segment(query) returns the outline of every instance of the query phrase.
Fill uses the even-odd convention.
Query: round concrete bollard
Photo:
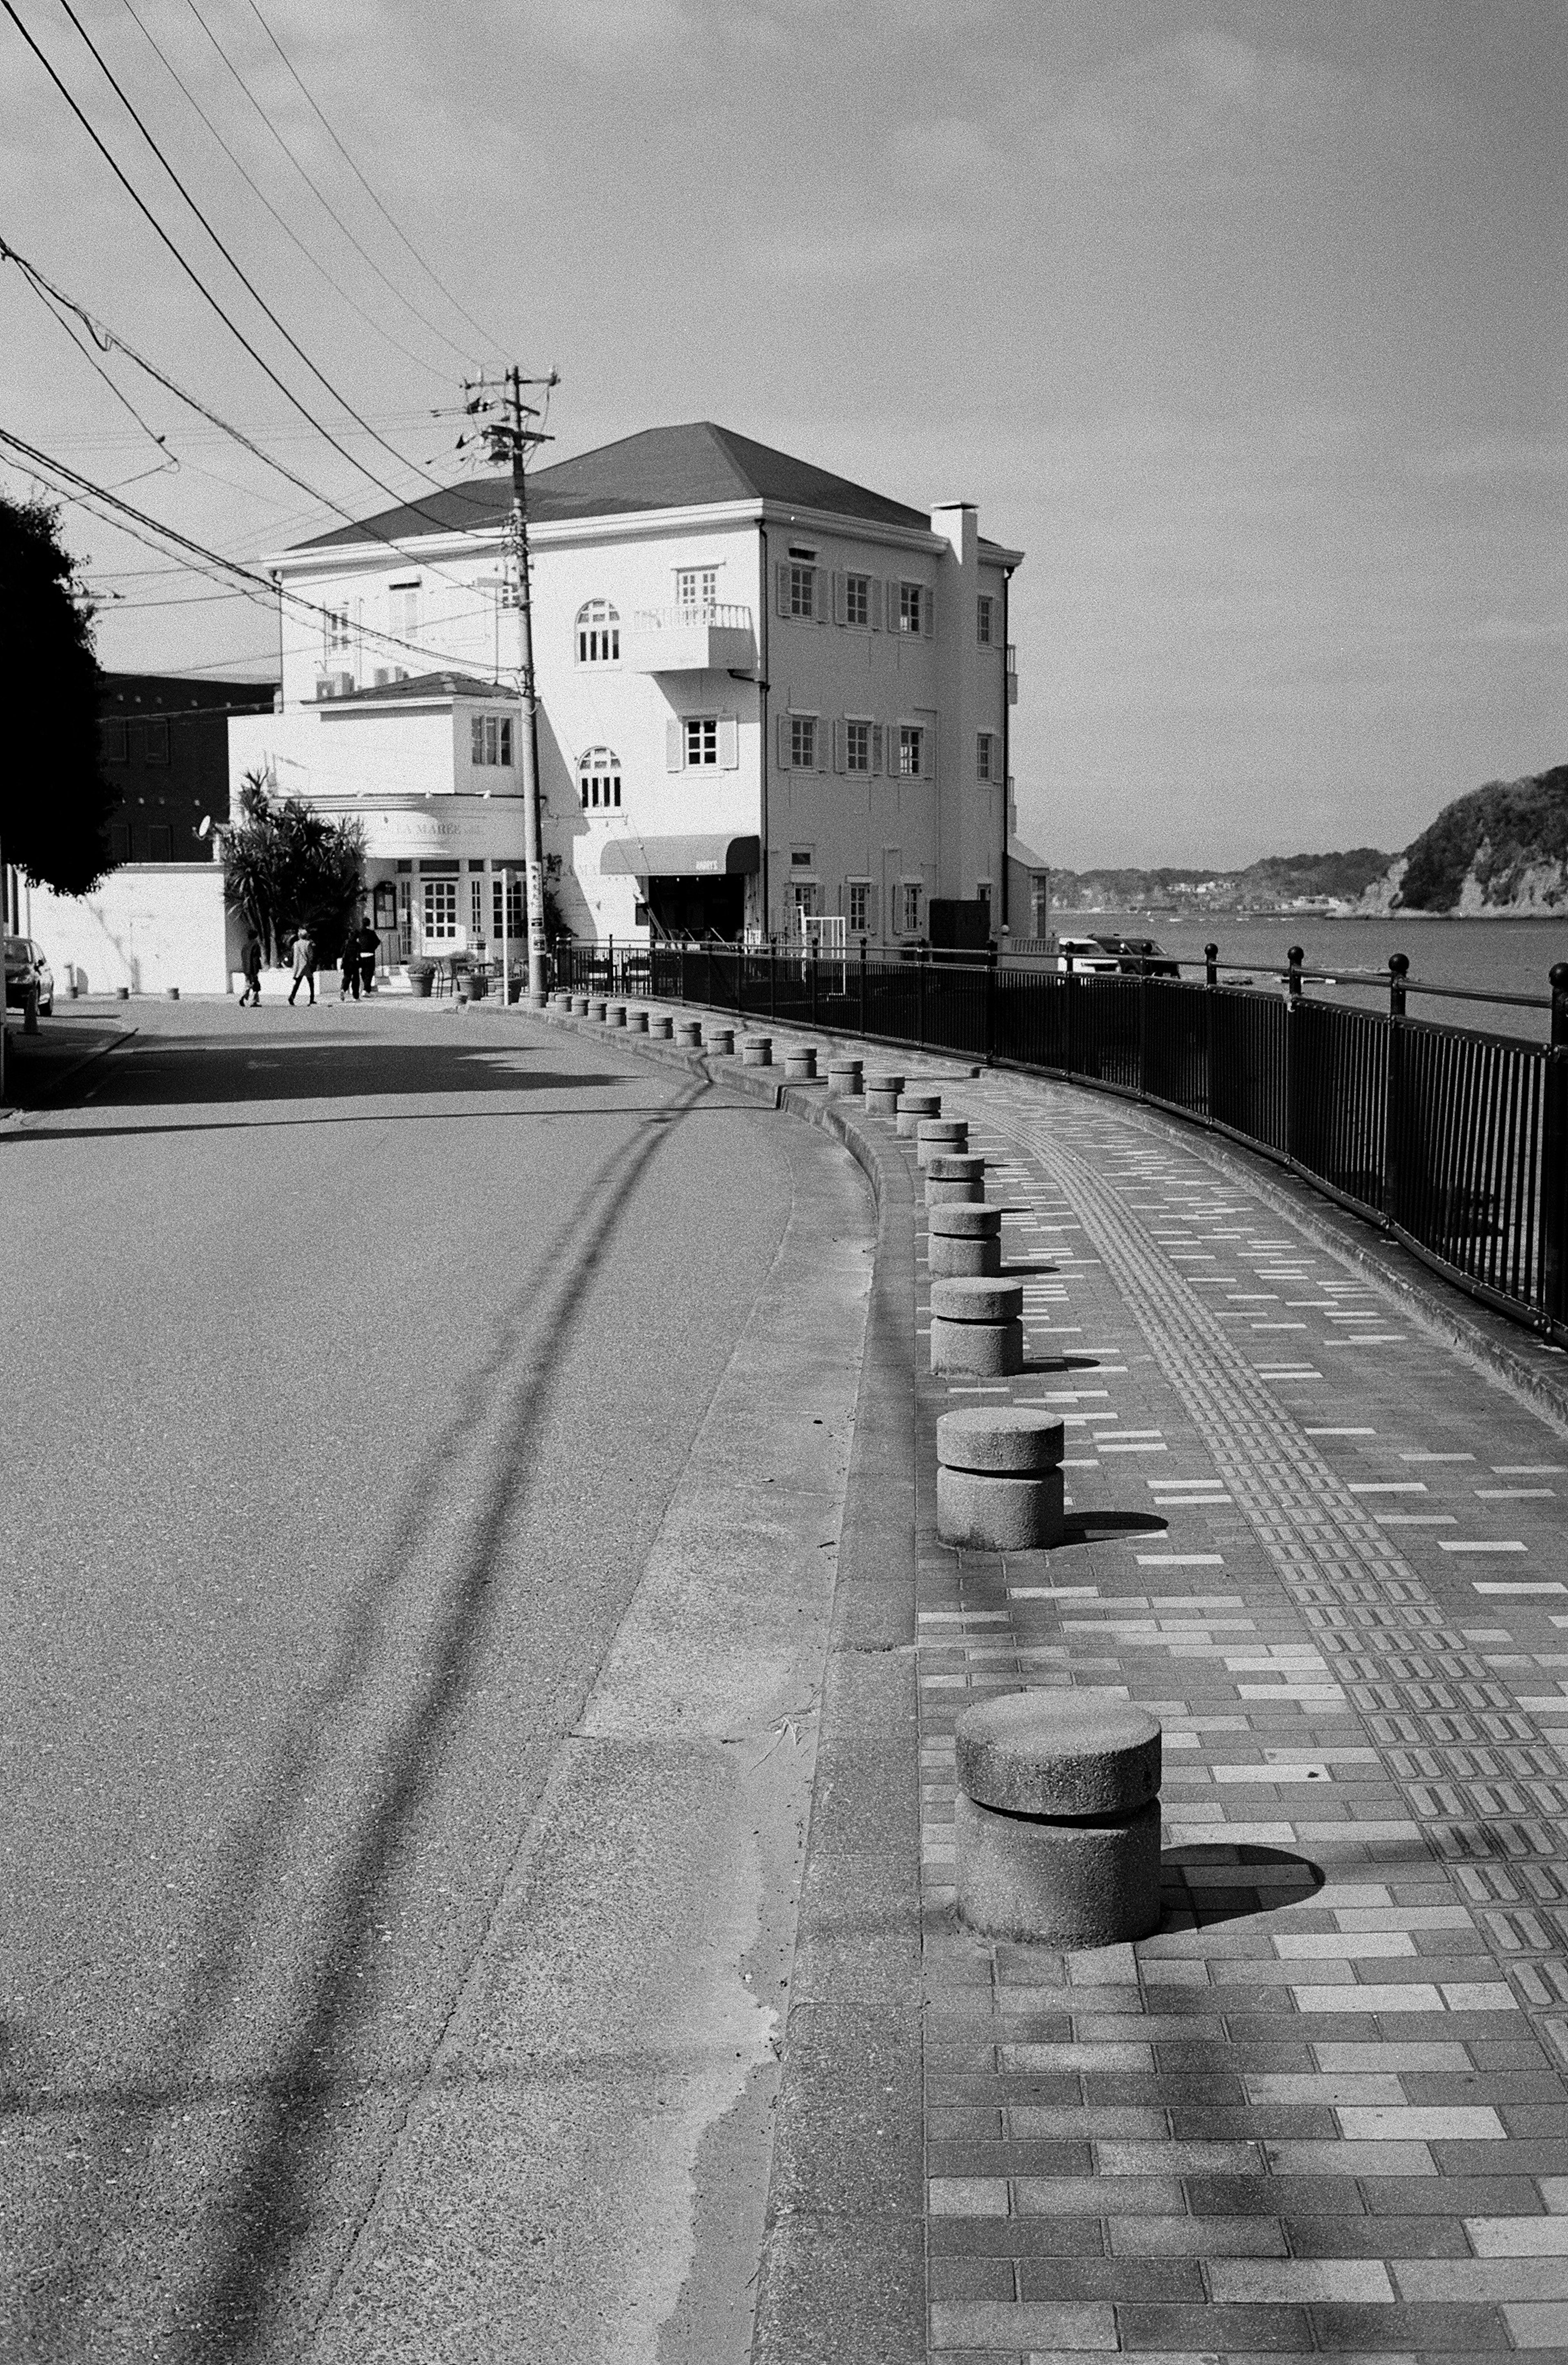
[[[649,1026],[648,1014],[643,1010],[636,1010],[626,1013],[626,1024],[629,1031],[647,1035]]]
[[[541,1012],[546,1008],[548,997],[545,992],[530,990],[526,995],[526,1004],[531,1011]],[[524,999],[521,981],[509,984],[508,998],[512,1001]]]
[[[115,988],[115,997],[118,1001],[124,1002],[128,1001],[129,997],[129,988],[125,985],[119,985]]]
[[[932,1283],[931,1369],[935,1373],[952,1372],[991,1376],[1013,1374],[1023,1369],[1022,1283],[1016,1280],[973,1278],[938,1281]]]
[[[571,998],[571,1012],[574,1016],[586,1018],[588,1014],[589,1005],[588,996],[575,992]]]
[[[627,1022],[627,1013],[624,1004],[612,1003],[607,1007],[607,1022],[611,1027],[625,1028]]]
[[[938,1117],[918,1119],[915,1131],[917,1164],[924,1169],[933,1152],[947,1154],[962,1154],[968,1150],[968,1120]]]
[[[787,1080],[799,1082],[817,1081],[817,1053],[814,1047],[802,1047],[786,1052],[785,1072]]]
[[[717,1054],[730,1056],[734,1055],[734,1029],[725,1027],[721,1027],[709,1031],[704,1039],[707,1048]]]
[[[889,1118],[896,1117],[898,1100],[905,1086],[902,1075],[883,1071],[870,1073],[865,1080],[865,1092],[869,1114]]]
[[[927,1216],[927,1244],[929,1269],[933,1278],[975,1278],[998,1276],[1001,1272],[1001,1209],[981,1205],[951,1203],[930,1207]]]
[[[859,1060],[830,1059],[827,1073],[830,1091],[837,1096],[858,1097],[862,1093],[862,1064]]]
[[[955,1832],[958,1913],[967,1925],[990,1937],[1048,1943],[1068,1950],[1126,1943],[1150,1935],[1159,1920],[1159,1806],[1161,1730],[1158,1720],[1114,1693],[1036,1690],[1004,1696],[963,1711],[956,1729],[958,1783]]]
[[[742,1046],[743,1065],[748,1067],[767,1067],[772,1064],[771,1038],[763,1037],[743,1037]]]
[[[924,1194],[927,1208],[943,1205],[980,1203],[983,1201],[985,1160],[977,1154],[937,1154],[926,1160]]]
[[[939,1539],[945,1543],[987,1552],[1032,1552],[1058,1545],[1063,1538],[1063,1423],[1047,1413],[1024,1407],[991,1407],[943,1415],[937,1425],[937,1517]]]
[[[166,998],[174,1002],[178,1002],[180,998],[180,989],[178,985],[170,985],[165,988]]]
[[[673,1018],[667,1014],[649,1014],[648,1029],[651,1036],[659,1039],[667,1040],[672,1039],[673,1028]]]
[[[701,1043],[701,1028],[700,1023],[693,1021],[681,1021],[678,1029],[678,1040],[683,1047],[690,1048],[700,1048]]]
[[[588,1004],[587,1014],[592,1023],[605,1023],[607,1019],[608,1005],[605,1001],[598,999],[590,999]]]
[[[895,1129],[900,1138],[915,1138],[920,1120],[939,1117],[941,1111],[940,1095],[931,1092],[904,1090],[896,1099]]]

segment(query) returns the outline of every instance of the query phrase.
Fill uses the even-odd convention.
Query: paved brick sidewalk
[[[1454,2360],[1515,2349],[1568,2357],[1568,1575],[1557,1492],[1568,1454],[1560,1433],[1389,1311],[1385,1298],[1232,1179],[1089,1095],[992,1077],[944,1091],[995,1167],[1008,1266],[1026,1273],[1029,1371],[980,1390],[921,1383],[921,1702],[928,2011],[925,2078],[931,2353],[990,2360],[1089,2359],[1120,2348],[1169,2360],[1316,2354]],[[951,1912],[952,1721],[968,1699],[1022,1686],[1104,1687],[1134,1696],[1165,1721],[1166,1915],[1153,1940],[1088,1956],[978,1944]],[[936,1414],[982,1397],[1047,1403],[1068,1422],[1071,1541],[1049,1554],[978,1558],[936,1544],[932,1492]]]

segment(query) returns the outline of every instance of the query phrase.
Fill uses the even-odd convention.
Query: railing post
[[[867,1030],[868,999],[868,938],[863,933],[859,940],[858,983],[859,1003],[858,1013],[858,1033],[864,1039]]]
[[[608,979],[608,992],[613,997],[616,992],[614,938],[612,933],[607,938],[609,972]]]
[[[1215,995],[1218,981],[1217,964],[1219,947],[1216,942],[1207,942],[1204,947],[1205,970],[1204,1026],[1204,1082],[1205,1113],[1212,1122],[1215,1115]]]
[[[818,1020],[819,939],[813,936],[810,947],[811,1021],[812,1028],[816,1027]]]
[[[1302,973],[1305,951],[1298,945],[1288,948],[1287,1013],[1285,1030],[1285,1157],[1293,1163],[1296,1161],[1299,1133],[1298,1112],[1298,1084],[1301,1061],[1297,1054],[1296,1035],[1303,987]]]
[[[1551,1039],[1545,1079],[1542,1148],[1542,1306],[1548,1322],[1559,1327],[1568,1323],[1568,962],[1560,962],[1549,972],[1551,994]]]
[[[1073,956],[1070,949],[1063,957],[1065,963],[1065,1013],[1064,1030],[1065,1072],[1070,1075],[1075,1071],[1077,981]]]
[[[1138,1015],[1137,1046],[1137,1087],[1139,1099],[1148,1099],[1148,975],[1147,956],[1140,953],[1137,956],[1138,990],[1137,1003]]]
[[[925,1044],[926,1000],[926,976],[927,948],[923,945],[916,947],[917,990],[917,1044],[923,1049]]]
[[[684,1007],[689,1001],[687,973],[688,940],[683,934],[679,946],[679,1000]]]
[[[770,934],[767,940],[768,947],[769,1010],[770,1020],[777,1020],[777,956],[774,936]]]
[[[997,946],[993,942],[987,947],[984,1004],[984,1055],[987,1065],[994,1065],[996,1054],[999,976],[999,958]]]
[[[711,936],[704,939],[706,992],[704,998],[707,1006],[714,1007],[712,954],[712,941]]]
[[[1389,958],[1390,992],[1390,1022],[1386,1066],[1383,1206],[1385,1224],[1397,1224],[1400,1216],[1405,1093],[1404,1087],[1406,1006],[1409,958],[1397,952]]]

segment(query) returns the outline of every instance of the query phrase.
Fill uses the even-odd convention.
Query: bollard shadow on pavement
[[[1323,1868],[1304,1856],[1267,1844],[1204,1844],[1170,1847],[1161,1854],[1161,1930],[1203,1929],[1266,1913],[1309,1900],[1326,1885]]]

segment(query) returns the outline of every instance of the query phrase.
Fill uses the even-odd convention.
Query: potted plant
[[[415,957],[403,964],[411,992],[417,997],[429,998],[431,993],[435,973],[435,964],[425,957]]]

